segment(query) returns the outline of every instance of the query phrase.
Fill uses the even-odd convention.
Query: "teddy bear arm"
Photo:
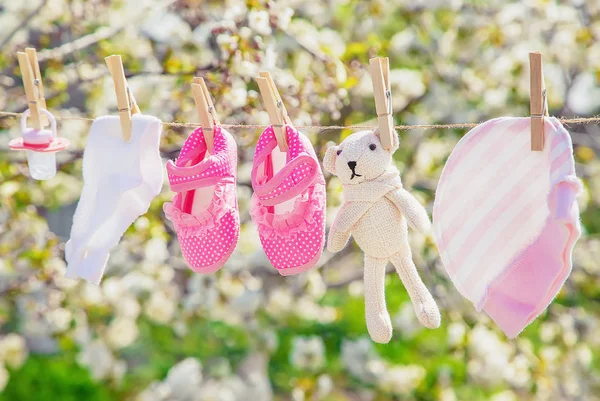
[[[431,228],[431,223],[428,215],[424,207],[419,203],[417,199],[406,190],[402,188],[393,192],[391,198],[394,203],[407,220],[409,226],[414,229],[423,233],[429,232]]]
[[[353,202],[349,203],[343,203],[338,212],[330,229],[328,240],[327,247],[330,252],[337,252],[344,248],[349,240],[351,235],[352,229],[364,214],[367,209],[366,205],[361,202]]]
[[[354,227],[369,208],[370,204],[366,202],[347,202],[342,204],[333,222],[332,229],[341,232],[351,232],[353,227]]]
[[[331,228],[328,236],[327,243],[327,250],[332,253],[336,253],[340,251],[345,247],[349,240],[351,234],[348,232],[343,232],[337,231]]]

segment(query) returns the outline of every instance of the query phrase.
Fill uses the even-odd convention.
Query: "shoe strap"
[[[235,183],[235,177],[228,175],[206,176],[201,173],[205,170],[195,171],[189,171],[177,166],[172,161],[168,161],[166,165],[170,187],[173,192],[183,192],[218,184],[216,183]]]
[[[289,162],[276,174],[271,179],[264,183],[257,182],[253,178],[252,184],[255,194],[264,206],[271,206],[279,204],[293,198],[302,193],[313,184],[319,173],[319,165],[315,158],[306,153],[299,155]],[[257,176],[257,172],[258,166],[262,163],[256,163],[253,168],[252,177]]]

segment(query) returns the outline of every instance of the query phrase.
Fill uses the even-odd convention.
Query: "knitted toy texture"
[[[380,142],[379,134],[377,130],[357,132],[347,137],[340,145],[331,147],[327,150],[324,160],[324,168],[342,181],[344,200],[329,231],[327,249],[331,252],[338,252],[343,249],[352,235],[364,253],[364,281],[366,322],[369,334],[375,342],[388,343],[392,335],[392,326],[385,299],[385,278],[387,262],[391,261],[409,294],[418,320],[427,328],[437,328],[440,324],[440,314],[436,302],[422,281],[413,262],[408,240],[408,225],[424,234],[430,231],[431,223],[424,208],[402,185],[398,169],[393,162],[392,156],[398,147],[398,136],[395,132],[393,147],[389,151],[383,148]]]

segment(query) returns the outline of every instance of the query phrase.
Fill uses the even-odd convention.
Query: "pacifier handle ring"
[[[54,139],[57,137],[57,130],[56,121],[53,115],[46,109],[41,108],[40,111],[43,114],[47,117],[50,123],[52,135]],[[26,122],[27,118],[30,114],[30,109],[27,109],[22,113],[20,126],[21,124],[21,132],[25,132],[27,128]]]

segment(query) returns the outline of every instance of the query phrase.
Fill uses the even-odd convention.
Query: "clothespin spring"
[[[547,110],[547,106],[546,89],[544,88],[542,92],[542,110],[540,114],[530,114],[531,117],[540,118],[544,118],[542,117],[546,116]]]
[[[285,121],[285,117],[283,109],[283,104],[281,100],[277,100],[276,103],[277,110],[281,117],[281,121]],[[274,127],[281,128],[285,127],[285,124],[270,124]]]
[[[213,106],[211,106],[209,105],[207,109],[208,110],[208,114],[212,117],[211,118],[213,117],[213,112],[214,110]],[[203,130],[206,131],[212,131],[214,130],[214,126],[212,127],[208,126],[210,127],[203,127]],[[216,123],[218,122],[214,121],[214,117],[213,119],[213,123],[218,124]]]
[[[392,105],[393,105],[392,99],[392,95],[391,90],[387,90],[385,93],[385,95],[388,100],[387,104],[388,108],[387,112],[385,113],[378,113],[377,115],[378,117],[382,117],[386,116],[393,115]]]

